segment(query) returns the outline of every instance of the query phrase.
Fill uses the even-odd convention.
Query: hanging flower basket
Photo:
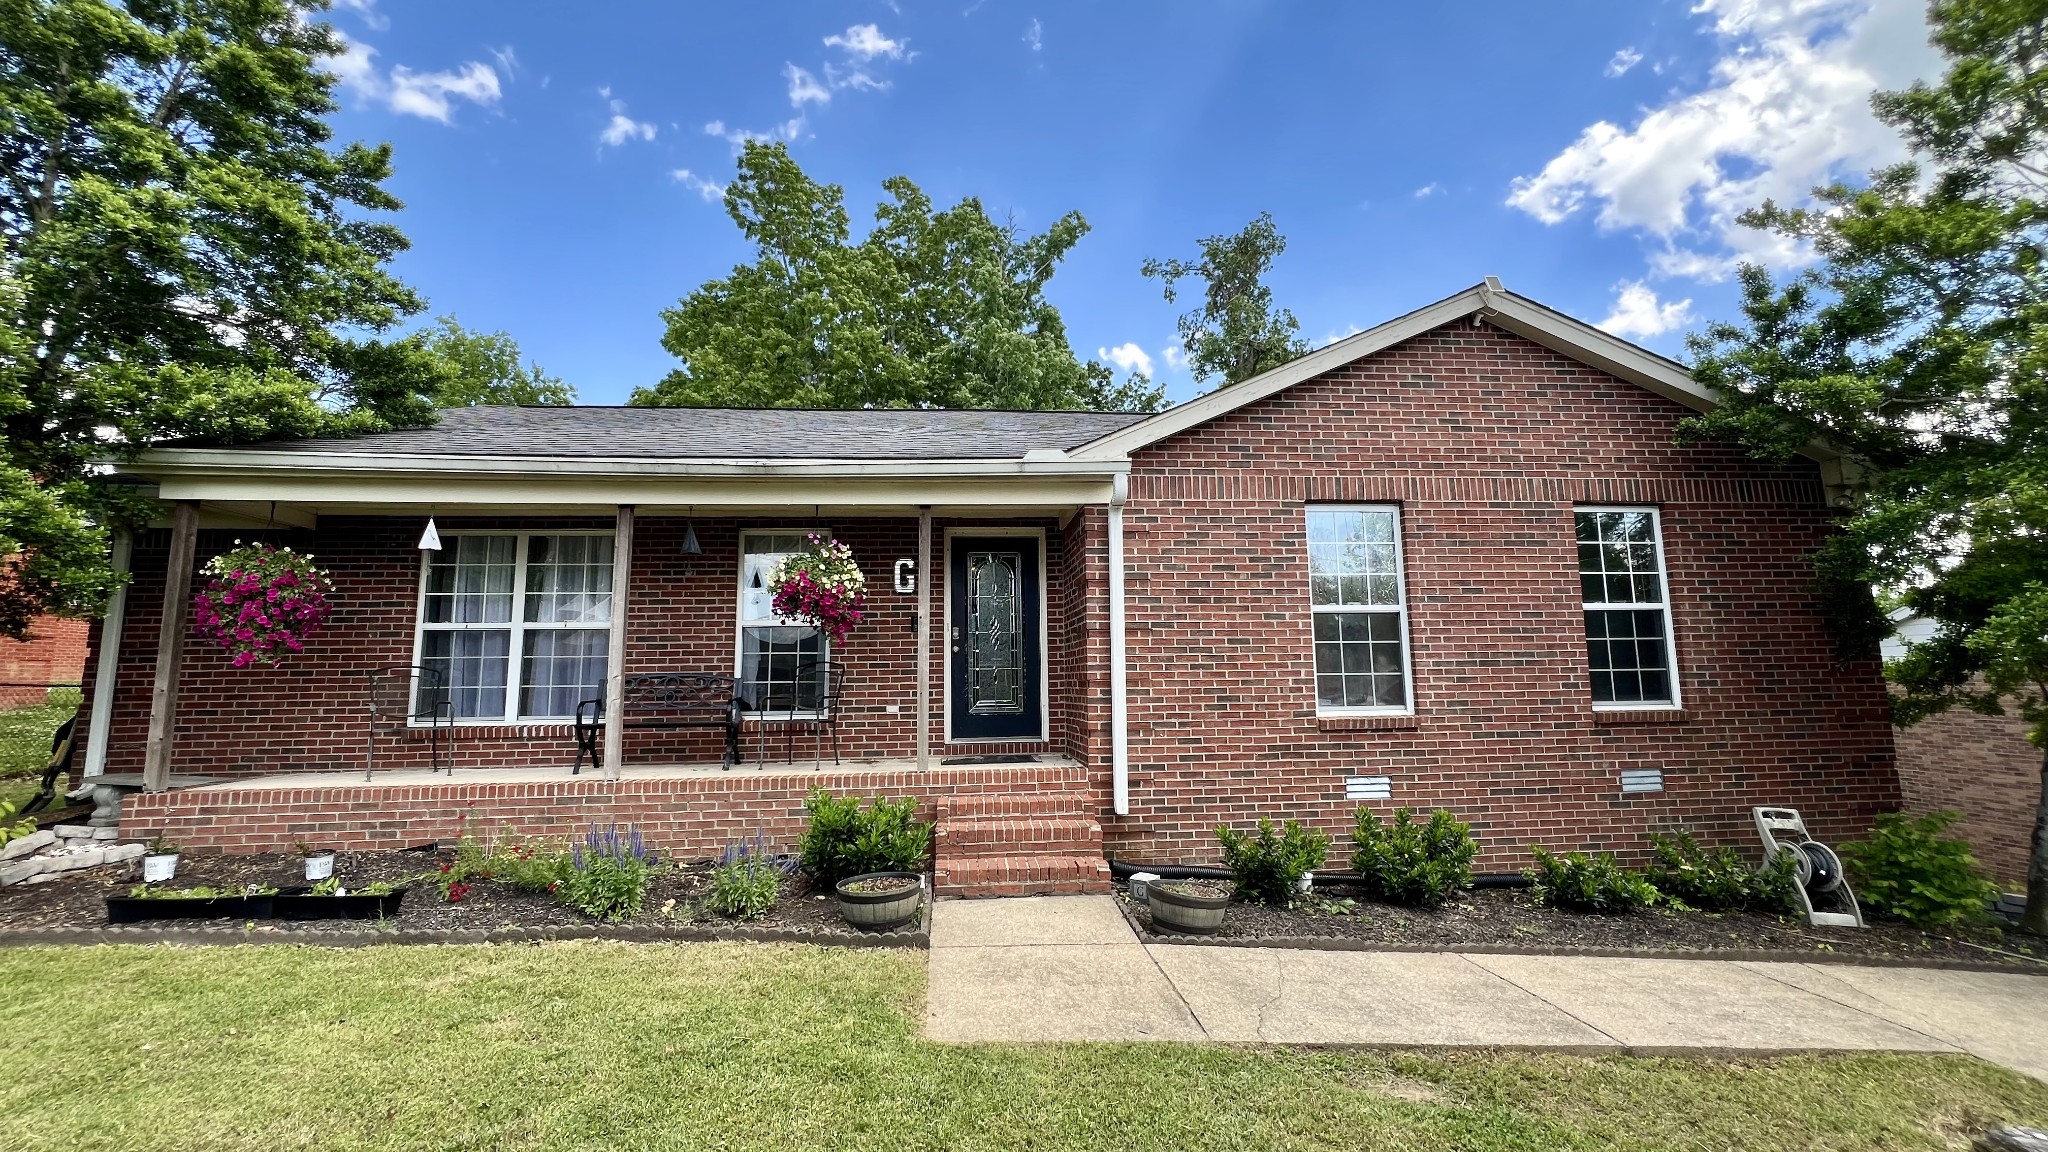
[[[772,572],[769,583],[773,609],[778,616],[800,618],[820,628],[836,643],[843,642],[853,627],[863,621],[865,605],[865,579],[845,544],[809,534],[810,547],[783,559]]]
[[[331,580],[328,573],[312,564],[312,558],[282,547],[236,542],[236,547],[210,560],[204,570],[209,579],[205,588],[194,596],[194,627],[200,635],[232,653],[232,665],[238,669],[252,664],[277,665],[287,653],[303,652],[304,639],[322,626],[330,611]]]

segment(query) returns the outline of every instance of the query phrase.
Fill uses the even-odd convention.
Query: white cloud
[[[1417,199],[1425,199],[1442,194],[1446,191],[1441,184],[1436,182],[1430,183],[1418,188],[1413,192],[1413,197]]]
[[[785,63],[784,74],[788,82],[788,96],[792,106],[801,110],[806,103],[829,103],[832,93],[807,70],[791,63]]]
[[[373,104],[401,113],[451,124],[454,100],[464,100],[482,107],[494,107],[503,95],[497,74],[490,66],[473,60],[449,71],[419,72],[400,64],[386,74],[376,64],[377,49],[337,32],[345,51],[328,59],[326,66],[344,89]]]
[[[1660,301],[1655,291],[1640,281],[1624,281],[1616,286],[1616,300],[1610,314],[1597,326],[1617,336],[1646,338],[1654,337],[1692,322],[1691,299],[1668,303]]]
[[[1183,346],[1179,342],[1167,346],[1161,350],[1161,359],[1169,369],[1177,370],[1186,368],[1187,361]]]
[[[1035,16],[1031,21],[1023,37],[1023,41],[1028,45],[1031,51],[1036,52],[1042,51],[1043,42],[1041,22]]]
[[[452,117],[452,99],[461,99],[483,106],[495,105],[501,97],[501,87],[493,68],[479,62],[471,61],[452,71],[416,72],[402,65],[395,67],[390,76],[389,105],[393,111],[449,123]]]
[[[364,25],[372,30],[381,31],[389,28],[389,18],[376,10],[376,0],[334,0],[334,9],[353,11],[360,19]]]
[[[1365,330],[1353,323],[1347,323],[1346,327],[1341,331],[1333,329],[1325,333],[1323,337],[1313,345],[1317,348],[1322,348],[1359,333]]]
[[[893,40],[882,34],[875,23],[850,26],[844,33],[828,36],[823,39],[824,45],[842,48],[849,56],[865,61],[881,56],[890,59],[900,59],[904,57],[906,41]]]
[[[513,47],[509,44],[502,48],[493,48],[489,50],[508,82],[516,77],[520,69],[520,65]]]
[[[1601,231],[1637,231],[1657,242],[1651,269],[1661,275],[1717,279],[1745,258],[1783,269],[1811,260],[1802,246],[1738,225],[1737,215],[1769,198],[1786,205],[1807,202],[1812,187],[1896,160],[1904,153],[1894,131],[1877,122],[1869,109],[1870,94],[1939,73],[1939,60],[1927,43],[1922,0],[1701,0],[1693,11],[1711,16],[1723,49],[1706,87],[1645,111],[1631,128],[1600,120],[1535,174],[1515,179],[1506,203],[1552,225],[1593,204]]]
[[[890,87],[889,81],[879,79],[862,68],[850,68],[842,69],[829,62],[824,67],[826,83],[833,89],[849,89],[879,91]]]
[[[1621,77],[1643,60],[1643,53],[1632,46],[1625,46],[1616,52],[1605,67],[1604,74],[1611,79]]]
[[[727,186],[697,175],[687,168],[677,168],[672,173],[673,179],[694,191],[705,201],[710,202],[722,199]]]
[[[658,129],[654,123],[637,121],[627,115],[628,105],[622,100],[612,98],[610,86],[602,86],[599,90],[600,97],[606,99],[611,116],[606,126],[600,133],[601,145],[615,147],[635,140],[652,141],[656,137]]]
[[[1148,377],[1153,375],[1154,367],[1152,358],[1136,342],[1127,342],[1114,348],[1099,348],[1098,353],[1100,357],[1114,364],[1125,373],[1137,372]]]
[[[722,120],[713,120],[702,126],[705,134],[723,139],[734,146],[736,151],[747,142],[768,143],[778,141],[794,141],[806,125],[805,117],[799,116],[779,124],[764,132],[727,126]]]

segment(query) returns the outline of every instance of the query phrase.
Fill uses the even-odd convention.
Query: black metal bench
[[[740,761],[739,736],[743,704],[737,693],[737,679],[729,675],[677,673],[629,675],[624,678],[622,698],[623,727],[637,729],[717,728],[725,731],[724,767],[729,768]],[[601,765],[601,743],[605,727],[603,698],[582,701],[577,708],[575,726],[577,757],[571,774],[578,774],[586,755],[594,766]]]

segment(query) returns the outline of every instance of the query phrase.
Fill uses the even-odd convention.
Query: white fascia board
[[[147,477],[183,475],[269,475],[305,479],[323,474],[408,474],[446,478],[461,476],[487,478],[551,476],[673,478],[881,478],[921,480],[959,478],[1078,476],[1108,477],[1128,471],[1128,461],[1056,459],[869,460],[760,459],[750,458],[672,459],[583,457],[410,455],[386,453],[292,453],[242,449],[158,449],[130,462],[114,463],[116,471]]]

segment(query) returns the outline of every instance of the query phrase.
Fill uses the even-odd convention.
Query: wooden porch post
[[[195,561],[199,505],[193,500],[176,501],[165,579],[144,766],[144,788],[148,793],[167,790],[172,766],[178,672],[187,628],[192,569]]]
[[[916,662],[916,753],[918,770],[929,770],[930,750],[929,732],[931,699],[930,672],[932,639],[931,632],[932,527],[930,506],[919,507],[917,574],[917,634],[918,646]]]
[[[619,779],[622,761],[623,711],[623,667],[626,643],[626,621],[629,592],[634,520],[634,505],[619,505],[617,509],[613,566],[610,628],[608,644],[608,670],[605,691],[605,723],[602,774],[605,780]]]

